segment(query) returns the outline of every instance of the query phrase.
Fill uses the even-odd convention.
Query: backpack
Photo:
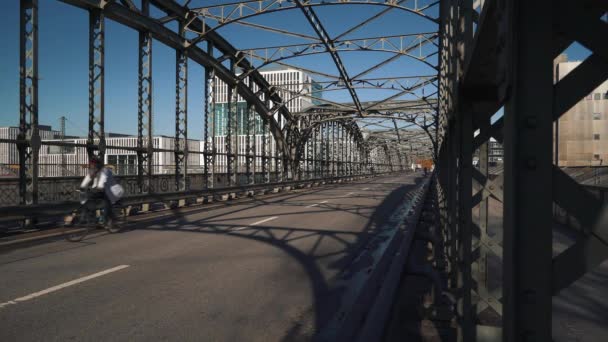
[[[107,182],[106,194],[112,203],[113,204],[119,200],[124,196],[124,188],[119,184],[115,180],[111,171],[107,167],[104,171],[107,178],[106,182]]]

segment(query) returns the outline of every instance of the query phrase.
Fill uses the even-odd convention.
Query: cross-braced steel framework
[[[584,188],[553,163],[554,122],[580,100],[608,78],[608,57],[605,41],[608,25],[603,17],[608,10],[608,3],[604,1],[466,1],[446,0],[441,3],[441,31],[438,145],[438,187],[440,195],[441,224],[446,245],[450,288],[458,300],[458,316],[461,340],[552,341],[552,298],[608,257],[608,228],[605,190]],[[576,233],[577,241],[555,257],[553,243],[554,209],[556,205],[578,220],[582,229]],[[575,41],[592,51],[591,55],[566,77],[559,81],[554,79],[554,59]],[[504,145],[504,174],[490,176],[488,165],[488,144],[491,137]],[[489,198],[502,204],[502,233],[488,235]],[[502,325],[494,326],[483,325],[478,314],[489,308],[501,316]],[[503,269],[489,269],[489,257],[499,259]],[[472,155],[479,149],[480,164],[478,169],[472,166]],[[487,279],[502,277],[501,287],[491,287]],[[479,222],[473,222],[472,212],[479,209]]]

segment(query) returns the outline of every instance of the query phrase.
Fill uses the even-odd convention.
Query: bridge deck
[[[12,251],[0,254],[0,310],[0,340],[82,340],[86,336],[101,340],[229,340],[266,341],[307,339],[335,314],[342,285],[335,281],[337,275],[346,272],[376,228],[382,225],[420,178],[409,175],[384,177],[287,193],[279,196],[233,204],[214,210],[190,209],[186,212],[137,223],[137,229],[123,234],[97,236],[77,244],[59,241]],[[8,303],[18,298],[121,265],[129,266],[37,297]]]

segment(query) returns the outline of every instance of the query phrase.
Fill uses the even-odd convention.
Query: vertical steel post
[[[255,167],[256,151],[255,147],[256,137],[255,121],[256,115],[255,108],[252,104],[248,104],[247,111],[247,121],[246,154],[246,162],[247,184],[255,184]]]
[[[457,288],[458,284],[457,278],[458,280],[459,265],[457,256],[458,246],[457,233],[458,229],[457,222],[457,210],[458,206],[457,197],[458,165],[457,155],[458,157],[458,147],[460,143],[458,136],[458,131],[453,120],[449,124],[449,130],[447,134],[448,140],[449,155],[448,198],[448,235],[449,247],[448,256],[450,260],[450,273],[449,271],[450,284],[453,288]]]
[[[315,129],[312,129],[312,133],[311,131],[310,136],[306,144],[306,179],[309,179],[314,178],[314,173],[313,175],[314,169],[314,158],[314,147],[315,133]]]
[[[268,131],[269,131],[267,122],[263,122],[262,143],[262,165],[263,183],[270,183],[270,169],[269,165],[268,146],[268,142],[269,136]]]
[[[18,136],[19,166],[19,186],[20,204],[25,205],[36,204],[38,200],[38,158],[40,146],[40,138],[38,130],[38,4],[37,0],[20,0],[20,120]]]
[[[312,163],[313,161],[313,178],[319,178],[319,174],[318,170],[319,166],[318,162],[319,146],[318,138],[319,136],[319,126],[317,125],[313,130],[313,153],[311,157],[313,158]]]
[[[175,131],[174,151],[175,167],[175,179],[176,191],[183,191],[188,189],[187,169],[188,165],[188,150],[187,127],[187,65],[188,59],[186,50],[177,49],[176,52],[176,76]],[[185,40],[185,31],[184,22],[179,22],[179,33],[181,38]]]
[[[214,68],[206,67],[205,70],[205,80],[206,86],[205,93],[205,121],[204,164],[205,188],[213,188],[214,186],[216,150],[216,140],[215,136],[216,126],[216,115],[217,117],[215,99],[216,95],[215,72]],[[208,52],[211,56],[213,49],[211,43],[208,42]]]
[[[325,168],[324,177],[328,177],[331,175],[331,171],[330,166],[331,168],[330,150],[331,146],[330,129],[330,123],[326,123],[325,125],[324,123],[325,129],[326,138],[325,141]]]
[[[459,265],[457,282],[461,295],[459,299],[459,309],[462,320],[461,324],[463,341],[475,341],[475,317],[472,308],[471,292],[472,288],[471,268],[472,260],[471,254],[472,250],[472,231],[471,227],[472,213],[472,156],[473,152],[472,147],[473,142],[472,119],[472,113],[461,105],[457,119],[459,122],[460,137],[458,167],[459,165],[458,182],[458,232],[457,237],[459,242],[458,247],[458,261]]]
[[[138,177],[138,184],[140,193],[149,192],[153,191],[152,186],[153,164],[154,162],[153,153],[152,102],[152,39],[150,31],[139,31],[138,68],[138,134],[137,145],[138,149],[137,153],[138,165],[137,173]],[[142,0],[142,13],[145,17],[149,15],[149,0]]]
[[[278,147],[277,141],[273,139],[275,148],[274,154],[275,162],[275,166],[276,182],[281,182],[283,181],[282,154]],[[282,129],[282,117],[281,113],[277,111],[277,120],[279,128]]]
[[[226,136],[225,140],[226,152],[227,170],[228,186],[232,186],[236,185],[236,175],[238,171],[236,165],[237,161],[236,157],[238,150],[235,141],[237,134],[236,130],[237,112],[238,105],[237,104],[238,98],[237,85],[236,82],[234,86],[228,85],[228,115],[226,125]],[[235,75],[236,71],[236,62],[233,60],[230,61],[230,66],[232,74]]]
[[[88,129],[87,152],[89,159],[96,156],[105,162],[104,106],[104,73],[105,69],[104,64],[104,56],[105,34],[104,15],[100,9],[91,9],[89,12],[89,120]]]
[[[523,341],[552,341],[552,214],[553,192],[552,176],[553,96],[553,18],[554,4],[551,0],[529,1],[517,0],[508,3],[507,18],[511,19],[512,34],[507,44],[511,57],[511,69],[509,74],[512,79],[510,96],[505,106],[504,147],[505,161],[504,202],[503,319],[503,340],[508,342]]]
[[[487,264],[488,252],[485,243],[488,239],[488,218],[489,200],[491,199],[484,194],[487,190],[481,189],[482,200],[479,205],[479,223],[480,233],[478,247],[479,245],[479,258],[477,261],[477,275],[476,279],[477,287],[477,291],[480,295],[483,293],[489,293],[487,273]],[[484,142],[480,147],[479,152],[479,170],[486,179],[489,180],[488,153],[488,142]]]
[[[336,161],[337,157],[337,137],[336,122],[331,122],[331,151],[330,149],[331,157],[330,159],[331,163],[331,176],[334,177],[337,175],[337,168],[336,170],[337,163]]]

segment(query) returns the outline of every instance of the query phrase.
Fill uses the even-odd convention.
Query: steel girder
[[[176,64],[175,77],[176,81],[175,114],[175,129],[174,152],[175,174],[175,181],[176,191],[184,191],[188,189],[187,178],[188,153],[187,112],[188,61],[188,54],[187,50],[176,50]],[[185,38],[184,24],[180,20],[178,29],[180,37]]]
[[[96,156],[103,160],[105,152],[104,113],[104,99],[105,93],[104,84],[104,78],[105,72],[104,67],[105,25],[104,15],[100,9],[89,9],[89,110],[87,152],[90,158]]]
[[[346,87],[350,94],[356,109],[360,115],[363,115],[363,108],[356,92],[352,87],[351,80],[341,59],[337,51],[334,43],[330,38],[327,32],[311,6],[304,6],[302,1],[298,0],[294,0],[296,5],[300,8],[320,39],[325,48],[330,54],[340,74],[341,78],[344,82]]]
[[[18,138],[21,142],[18,146],[19,156],[19,191],[20,205],[30,205],[38,203],[38,154],[40,147],[40,138],[38,130],[38,4],[37,0],[20,0],[20,85],[19,89],[20,99],[20,114]]]
[[[365,51],[388,52],[398,54],[408,54],[416,49],[419,49],[418,55],[411,55],[416,58],[420,58],[424,57],[420,50],[425,45],[430,43],[436,46],[435,40],[438,38],[438,32],[421,32],[417,33],[394,35],[367,37],[363,38],[341,39],[336,39],[332,40],[334,48],[338,51]],[[326,48],[319,42],[308,43],[277,45],[261,47],[251,47],[239,50],[243,53],[252,53],[260,56],[264,56],[268,60],[275,60],[275,55],[287,56],[292,55],[302,55],[326,52]]]
[[[192,14],[204,19],[208,22],[212,20],[218,24],[204,31],[198,31],[202,35],[206,35],[224,26],[233,23],[249,25],[243,20],[256,16],[275,12],[307,7],[339,5],[372,5],[389,7],[386,9],[397,9],[420,16],[434,22],[438,22],[438,19],[432,17],[427,13],[436,6],[440,2],[431,0],[425,1],[421,0],[414,3],[410,1],[382,0],[355,0],[351,1],[331,0],[312,0],[302,1],[299,6],[297,0],[245,0],[231,3],[192,8]],[[356,26],[344,32],[341,37],[353,31],[358,27]],[[308,36],[307,38],[315,40],[315,37]],[[371,18],[374,19],[380,15],[376,15]]]
[[[153,136],[152,95],[152,37],[150,33],[146,31],[139,31],[138,54],[138,136],[137,145],[138,149],[137,153],[138,161],[138,185],[141,192],[151,192],[153,169]],[[141,10],[144,15],[149,15],[149,0],[142,0]]]
[[[561,115],[608,78],[608,57],[603,40],[608,28],[601,18],[608,10],[606,1],[588,0],[575,3],[566,1],[550,2],[503,1],[465,2],[448,0],[442,3],[441,14],[442,24],[440,60],[439,147],[439,191],[443,236],[446,240],[452,290],[458,297],[461,335],[464,340],[486,339],[552,341],[552,297],[558,293],[608,257],[607,209],[599,199],[563,172],[553,161],[553,124]],[[582,230],[575,243],[557,256],[553,256],[552,236],[554,203],[581,223]],[[591,55],[566,77],[558,81],[554,79],[554,58],[576,40],[592,51]],[[503,143],[505,154],[504,174],[489,177],[487,156],[490,136]],[[503,204],[503,237],[487,235],[489,198]],[[489,273],[486,264],[490,256],[502,262],[502,287],[490,290],[487,279],[497,275]],[[502,317],[501,327],[479,325],[478,314],[489,307]],[[480,147],[480,170],[470,167],[470,156]],[[479,226],[470,221],[471,211],[478,204],[480,212]],[[504,116],[492,123],[490,118],[504,105]],[[471,183],[478,186],[471,192]],[[473,23],[478,18],[475,33]],[[479,13],[473,9],[479,5]]]

